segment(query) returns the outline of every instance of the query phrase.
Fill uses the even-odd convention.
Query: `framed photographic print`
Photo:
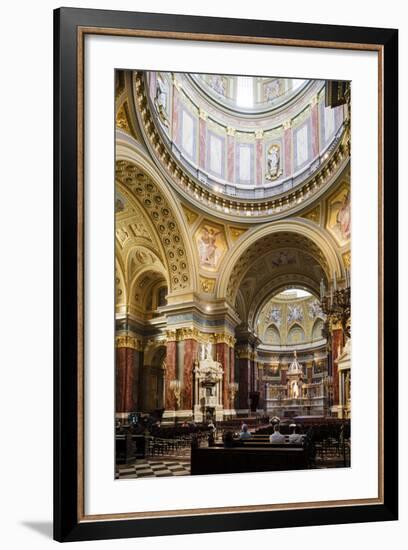
[[[55,374],[54,537],[66,541],[387,520],[397,520],[397,30],[62,8],[55,11]]]

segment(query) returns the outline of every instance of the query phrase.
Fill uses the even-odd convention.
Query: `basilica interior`
[[[116,477],[133,477],[348,466],[350,462],[351,378],[350,268],[350,92],[348,83],[282,78],[117,70],[115,77],[116,115],[115,228]],[[275,431],[284,435],[286,446],[275,447],[270,439]],[[291,432],[299,432],[297,445],[289,438]]]

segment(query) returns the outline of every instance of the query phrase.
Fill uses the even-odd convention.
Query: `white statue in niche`
[[[211,341],[206,343],[202,343],[200,347],[200,361],[212,360],[212,345]]]
[[[277,179],[282,173],[280,166],[280,146],[277,144],[273,144],[268,148],[267,155],[266,179],[271,181]]]
[[[217,93],[225,97],[226,95],[226,78],[220,75],[211,75],[209,82],[210,87],[214,89]]]
[[[294,399],[297,399],[299,396],[299,387],[297,381],[295,380],[292,384],[292,395]]]
[[[161,121],[165,126],[168,126],[167,107],[167,92],[163,80],[158,76],[156,83],[156,93],[154,102]]]

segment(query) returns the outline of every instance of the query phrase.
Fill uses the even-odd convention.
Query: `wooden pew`
[[[199,475],[223,473],[238,473],[262,471],[276,471],[306,469],[308,466],[308,455],[306,450],[298,446],[290,446],[262,445],[264,446],[250,447],[245,446],[239,447],[225,448],[217,446],[213,447],[196,448],[191,450],[191,475]]]

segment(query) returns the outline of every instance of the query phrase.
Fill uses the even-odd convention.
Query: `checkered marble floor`
[[[143,459],[137,460],[135,464],[120,465],[118,471],[115,476],[116,479],[143,478],[148,477],[185,476],[190,474],[190,461],[175,459],[164,459],[153,458],[151,459]]]

